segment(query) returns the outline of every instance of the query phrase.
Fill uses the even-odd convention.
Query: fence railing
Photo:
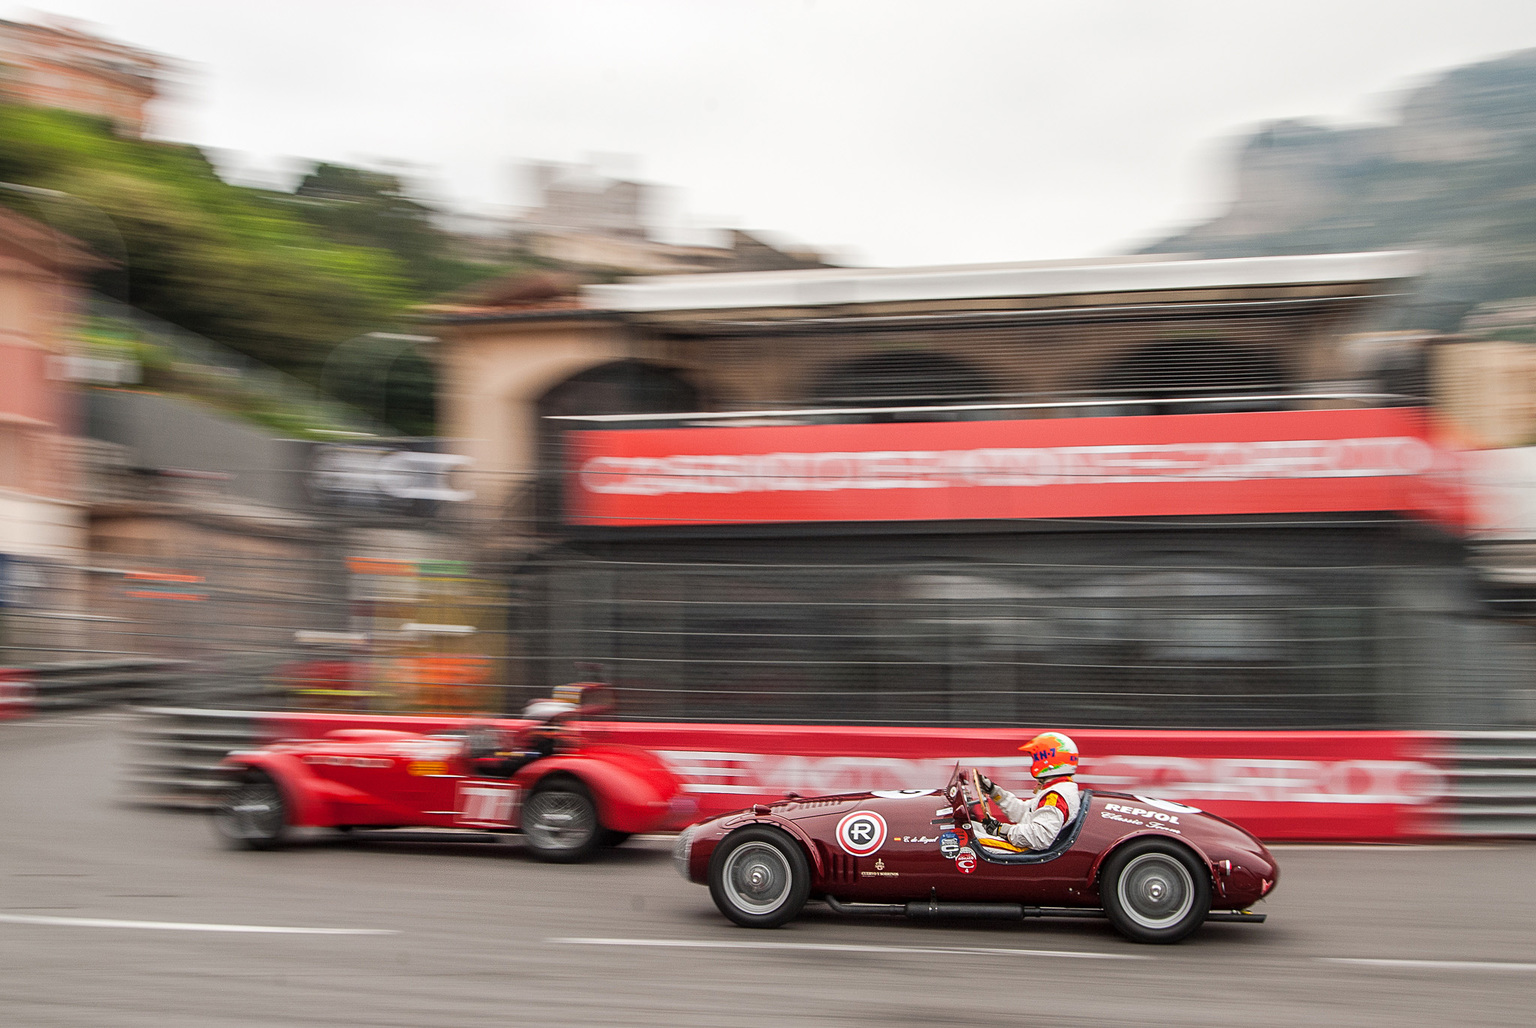
[[[1451,834],[1460,837],[1536,837],[1536,732],[1525,731],[1446,733],[1438,739],[1433,756],[1444,764],[1448,790],[1437,806]]]
[[[10,670],[6,676],[8,689],[18,713],[41,715],[89,708],[160,701],[168,697],[184,695],[183,679],[186,669],[185,662],[152,658],[128,658],[68,662]]]
[[[127,732],[128,755],[121,772],[122,795],[130,802],[177,809],[202,810],[211,807],[230,783],[219,765],[227,753],[256,744],[262,715],[254,712],[163,707],[141,709]]]
[[[1370,758],[1350,733],[1251,733],[1250,756],[1211,758],[1210,753],[1231,753],[1230,733],[1104,733],[1087,734],[1083,781],[1098,787],[1143,791],[1201,805],[1238,801],[1245,821],[1269,839],[1357,839],[1536,838],[1536,732],[1412,733],[1369,738]],[[876,788],[923,787],[933,752],[971,753],[982,762],[1013,751],[1011,743],[998,748],[997,732],[934,732],[900,735],[856,727],[846,728],[840,744],[857,758],[803,756],[795,727],[749,729],[742,726],[654,726],[611,725],[615,737],[653,748],[666,760],[691,797],[730,805],[751,801],[741,794],[741,783],[755,780],[765,796],[789,786],[805,794]],[[133,803],[202,811],[216,803],[231,781],[219,763],[230,750],[252,747],[276,735],[321,734],[337,724],[367,723],[368,715],[337,720],[251,711],[142,708],[128,731],[129,757],[122,770],[123,795]],[[825,750],[834,737],[815,729],[815,750]],[[1396,746],[1404,751],[1390,760],[1373,751]],[[1126,776],[1151,775],[1143,784],[1128,781]],[[1016,756],[1003,760],[1016,775]],[[407,727],[378,718],[380,727]]]
[[[0,611],[0,668],[20,668],[38,683],[39,709],[105,701],[254,709],[334,709],[373,712],[510,713],[596,663],[623,697],[619,716],[627,720],[850,725],[1055,726],[1066,728],[1536,730],[1536,628],[1478,612],[1462,569],[1394,559],[1388,548],[1364,549],[1358,530],[1310,529],[1304,561],[1282,533],[1225,560],[1178,550],[1169,541],[1133,554],[1141,537],[1126,532],[1116,553],[1098,534],[1043,534],[1033,541],[936,542],[931,558],[895,560],[881,539],[819,540],[776,561],[739,559],[733,542],[684,558],[658,543],[650,559],[612,559],[566,547],[502,562],[336,554],[305,559],[204,553],[165,563],[103,554],[86,567],[55,567]]]

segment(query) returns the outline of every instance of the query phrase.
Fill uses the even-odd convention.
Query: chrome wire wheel
[[[599,838],[599,825],[596,810],[590,798],[583,792],[561,787],[549,787],[534,792],[524,803],[521,818],[521,826],[529,848],[542,859],[561,861],[579,859],[594,850]]]
[[[722,914],[738,925],[754,928],[778,928],[800,914],[810,893],[811,873],[805,850],[780,827],[754,823],[737,829],[716,845],[709,859],[708,880],[711,897]]]
[[[1128,862],[1119,875],[1116,891],[1121,909],[1137,925],[1153,931],[1170,928],[1189,916],[1195,902],[1196,891],[1193,878],[1184,863],[1167,854],[1154,852],[1140,855]]]
[[[737,847],[727,856],[722,875],[722,888],[732,903],[749,915],[770,915],[784,905],[792,891],[792,870],[788,859],[778,847],[763,841],[751,841]]]
[[[282,836],[287,820],[286,807],[282,794],[274,781],[265,775],[258,775],[240,782],[228,793],[215,812],[215,827],[224,838],[234,844],[250,848],[268,848],[277,844]]]

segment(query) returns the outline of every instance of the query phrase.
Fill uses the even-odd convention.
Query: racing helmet
[[[559,715],[571,712],[577,709],[575,704],[555,699],[536,699],[529,702],[523,710],[523,717],[538,721],[548,721]]]
[[[1068,736],[1057,732],[1044,732],[1019,749],[1032,757],[1031,773],[1036,780],[1075,775],[1079,761],[1078,747]]]

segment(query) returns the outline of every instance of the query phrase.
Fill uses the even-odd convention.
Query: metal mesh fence
[[[163,701],[186,704],[396,712],[505,713],[599,663],[621,696],[620,717],[655,720],[894,725],[1039,725],[1168,728],[1483,728],[1536,726],[1536,633],[1525,623],[1486,616],[1473,579],[1450,552],[1392,524],[1225,527],[1225,549],[1212,549],[1200,527],[1141,532],[732,541],[565,546],[500,562],[333,556],[304,559],[224,553],[166,563],[101,554],[90,566],[10,568],[12,602],[0,611],[0,666],[46,670],[158,658],[170,669]]]
[[[12,590],[19,598],[0,613],[0,665],[40,671],[39,688],[49,675],[87,664],[160,657],[176,674],[157,701],[273,707],[391,711],[499,712],[504,709],[506,606],[501,582],[476,576],[465,562],[377,559],[301,559],[224,553],[164,561],[103,554],[91,566],[32,565],[18,575],[33,584]]]
[[[517,641],[531,674],[551,684],[576,660],[604,660],[625,687],[629,716],[654,719],[901,725],[1040,725],[1166,728],[1393,728],[1523,724],[1536,714],[1528,661],[1536,638],[1527,627],[1481,617],[1470,578],[1440,554],[1416,551],[1392,526],[1363,524],[1339,529],[1223,529],[1238,536],[1226,554],[1197,546],[1198,530],[1136,534],[1124,539],[1066,533],[934,540],[925,560],[899,553],[924,545],[913,539],[812,540],[792,545],[721,544],[710,559],[675,560],[657,546],[650,560],[571,555],[530,572]]]

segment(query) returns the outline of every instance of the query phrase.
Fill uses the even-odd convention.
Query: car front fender
[[[289,810],[289,823],[296,826],[329,826],[337,824],[336,803],[369,803],[368,797],[354,789],[316,777],[298,755],[263,751],[236,751],[229,754],[222,763],[225,768],[237,771],[248,768],[259,770],[271,777],[281,791]]]
[[[825,879],[825,863],[822,853],[822,848],[818,846],[808,833],[794,821],[772,814],[763,815],[756,814],[751,823],[770,825],[785,831],[800,843],[812,865],[813,876],[817,881]]]

